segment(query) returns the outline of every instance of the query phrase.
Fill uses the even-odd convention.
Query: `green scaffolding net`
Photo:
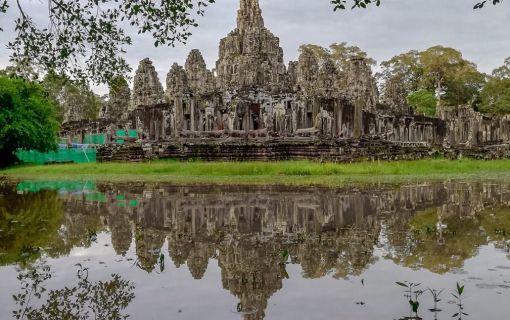
[[[85,135],[83,142],[85,144],[96,144],[101,145],[106,143],[106,134],[94,134],[90,135]]]
[[[83,149],[61,149],[57,151],[53,152],[43,153],[37,151],[31,150],[22,150],[17,152],[16,155],[18,159],[26,163],[40,164],[51,163],[67,163],[71,162],[78,163],[89,163],[96,162],[96,150],[92,148]]]
[[[116,143],[121,144],[122,144],[126,141],[125,140],[121,138],[125,137],[132,138],[137,138],[138,136],[138,132],[135,130],[123,130],[121,129],[116,131],[116,135],[119,139],[116,140]]]
[[[79,135],[75,135],[70,138],[70,143],[81,144],[87,144],[102,145],[107,143],[107,133],[99,133],[97,134],[88,134],[83,136]],[[137,130],[126,130],[120,129],[115,131],[115,135],[117,138],[115,142],[119,144],[124,144],[126,139],[125,138],[138,139],[138,134]],[[68,138],[61,137],[58,143],[65,144],[69,143]]]

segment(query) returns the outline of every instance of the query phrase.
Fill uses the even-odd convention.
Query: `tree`
[[[15,162],[15,152],[19,149],[30,149],[45,152],[56,149],[58,127],[58,123],[56,119],[55,105],[51,103],[44,91],[39,85],[17,78],[9,78],[0,76],[0,166],[4,166]]]
[[[490,78],[480,93],[481,103],[479,108],[481,112],[496,114],[510,114],[510,58],[507,58],[504,65],[494,70]]]
[[[96,83],[106,83],[117,75],[123,75],[130,71],[130,67],[122,56],[125,52],[125,47],[132,44],[132,39],[126,32],[122,25],[129,25],[137,29],[138,34],[150,33],[154,40],[154,45],[174,45],[178,43],[185,43],[191,34],[190,29],[197,25],[194,15],[203,15],[206,6],[216,0],[177,0],[155,1],[121,0],[86,0],[80,1],[48,0],[48,24],[42,27],[36,24],[32,16],[24,10],[20,0],[0,0],[0,13],[4,13],[16,6],[19,16],[14,20],[15,39],[7,44],[12,53],[11,59],[14,64],[25,64],[29,62],[47,72],[52,72],[60,77],[72,75],[73,79]]]
[[[102,98],[95,94],[86,83],[76,82],[66,78],[53,74],[47,74],[41,82],[41,84],[58,107],[58,112],[59,118],[62,122],[75,121],[86,119],[96,119],[102,106],[106,103]]]
[[[344,10],[348,7],[351,7],[351,9],[360,8],[367,8],[368,6],[373,4],[377,6],[381,6],[382,0],[332,0],[331,2],[334,6],[334,11],[340,10]],[[484,7],[488,2],[494,5],[500,4],[503,0],[485,0],[480,2],[475,3],[474,9],[480,9]]]
[[[492,75],[494,77],[502,79],[503,78],[510,78],[510,57],[505,59],[504,65],[500,67],[493,70]]]
[[[381,81],[382,91],[385,96],[388,95],[387,84],[394,83],[398,84],[399,88],[399,93],[401,92],[403,96],[399,95],[399,97],[392,97],[391,100],[396,101],[400,101],[405,100],[408,94],[419,89],[420,84],[420,80],[423,74],[423,69],[420,60],[420,52],[416,50],[414,50],[401,54],[381,63],[381,72],[376,75]]]
[[[428,49],[420,54],[420,60],[423,70],[423,75],[421,79],[422,87],[430,90],[434,90],[439,101],[441,101],[444,95],[444,102],[451,105],[457,105],[472,102],[484,83],[484,76],[477,69],[475,64],[463,58],[461,52],[451,48],[440,46],[436,46]]]
[[[116,76],[125,76],[131,69],[123,57],[126,47],[132,44],[132,39],[126,32],[122,25],[129,25],[137,30],[138,34],[150,34],[154,40],[154,46],[165,45],[173,46],[177,43],[185,43],[191,34],[191,28],[197,26],[195,16],[203,15],[207,6],[216,0],[167,0],[163,1],[113,0],[88,0],[78,1],[56,0],[46,0],[48,4],[48,20],[43,27],[37,25],[32,16],[24,9],[20,0],[0,0],[0,15],[15,7],[19,16],[14,20],[15,39],[7,45],[11,52],[11,61],[16,65],[30,63],[36,65],[43,72],[52,72],[57,75],[97,84],[106,84]],[[380,5],[382,0],[331,0],[334,10],[353,8],[365,8],[371,4]],[[498,4],[503,0],[487,0],[476,3],[475,9],[482,8],[488,2]]]
[[[441,103],[449,105],[469,104],[473,104],[476,100],[482,87],[485,82],[485,75],[479,72],[475,64],[463,58],[462,53],[456,49],[440,46],[435,46],[421,52],[415,50],[402,54],[396,56],[387,61],[381,63],[381,71],[378,75],[379,79],[382,80],[382,91],[386,94],[386,86],[390,84],[393,85],[396,83],[403,89],[402,93],[406,96],[412,92],[422,89],[436,93],[436,97]]]
[[[437,100],[433,92],[422,89],[409,94],[406,98],[407,102],[416,112],[431,116],[435,116],[436,112]]]

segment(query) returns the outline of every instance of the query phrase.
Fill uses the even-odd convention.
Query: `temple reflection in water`
[[[465,260],[476,255],[478,247],[491,241],[505,249],[510,223],[507,212],[510,202],[510,186],[505,183],[452,182],[430,183],[379,188],[347,189],[268,187],[190,187],[134,185],[94,185],[90,188],[78,188],[72,192],[54,192],[63,212],[62,227],[55,231],[60,244],[60,253],[55,248],[49,255],[64,255],[74,246],[89,246],[96,232],[110,230],[111,242],[117,254],[124,255],[134,246],[139,267],[151,273],[161,265],[161,255],[170,257],[176,267],[187,267],[194,279],[202,279],[209,263],[216,260],[221,270],[222,286],[239,299],[238,310],[248,319],[262,319],[270,297],[282,287],[288,263],[299,264],[305,278],[318,278],[330,274],[335,278],[347,278],[359,275],[381,257],[412,268],[425,268],[439,274],[462,266]],[[39,192],[27,192],[35,187],[30,183],[16,188],[21,197],[35,197]],[[377,256],[373,250],[381,250],[384,254]],[[168,253],[162,251],[167,240]]]

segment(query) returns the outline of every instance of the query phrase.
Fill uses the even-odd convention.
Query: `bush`
[[[38,85],[19,78],[10,78],[0,76],[0,166],[5,166],[11,164],[16,160],[15,153],[17,149],[36,150],[42,152],[48,152],[56,149],[57,145],[57,135],[59,127],[56,117],[56,106],[50,101],[42,88]]]

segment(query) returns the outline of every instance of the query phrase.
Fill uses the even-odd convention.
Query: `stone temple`
[[[93,134],[107,135],[106,143],[98,148],[98,160],[141,160],[149,158],[200,158],[210,160],[239,160],[316,159],[335,161],[349,161],[363,159],[415,159],[438,153],[453,157],[466,156],[481,158],[510,157],[510,117],[485,116],[468,106],[440,107],[436,118],[415,114],[387,94],[380,100],[376,80],[364,58],[351,58],[346,69],[340,72],[332,61],[319,62],[311,51],[303,50],[298,60],[285,65],[283,49],[279,46],[279,39],[266,28],[258,0],[240,0],[236,28],[220,41],[218,58],[214,70],[208,70],[200,51],[192,49],[183,67],[174,63],[167,74],[165,90],[151,61],[147,58],[141,61],[136,71],[132,90],[126,85],[110,95],[110,101],[97,121],[82,120],[64,124],[62,135],[74,139]],[[137,132],[121,145],[117,144],[119,129]],[[398,92],[399,84],[392,84],[393,91]]]

